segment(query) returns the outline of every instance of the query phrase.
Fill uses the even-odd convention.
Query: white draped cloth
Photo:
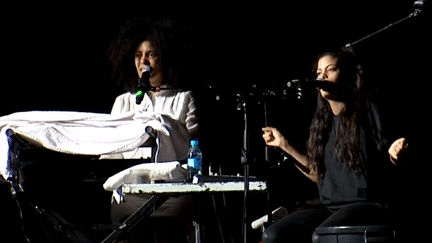
[[[0,173],[7,180],[11,175],[10,160],[12,152],[8,140],[8,131],[17,134],[31,144],[58,152],[81,155],[105,155],[132,152],[148,140],[149,136],[145,131],[146,126],[150,126],[157,131],[156,141],[158,149],[156,153],[156,162],[177,161],[186,159],[189,146],[190,135],[186,127],[181,123],[168,115],[155,112],[133,111],[117,114],[86,113],[80,112],[55,112],[33,111],[16,113],[6,116],[0,117]]]

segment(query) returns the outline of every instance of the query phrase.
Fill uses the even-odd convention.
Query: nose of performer
[[[326,71],[323,72],[319,75],[318,75],[317,79],[320,80],[327,80],[328,76]]]

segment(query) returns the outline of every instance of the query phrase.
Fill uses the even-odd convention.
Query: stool
[[[338,226],[320,227],[316,228],[313,237],[313,243],[354,243],[377,242],[395,242],[395,232],[394,228],[388,225],[370,225],[365,226]]]

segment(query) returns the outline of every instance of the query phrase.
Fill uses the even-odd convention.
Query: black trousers
[[[263,234],[263,243],[270,243],[293,242],[299,243],[304,242],[312,243],[312,235],[316,227],[335,226],[374,225],[389,224],[391,223],[390,213],[388,209],[377,203],[362,202],[355,203],[337,206],[322,206],[303,209],[292,213],[270,225]]]

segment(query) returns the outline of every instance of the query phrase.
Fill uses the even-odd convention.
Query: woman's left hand
[[[404,161],[408,151],[408,144],[405,138],[400,138],[393,142],[388,151],[390,156],[391,161],[396,165],[399,165]]]

